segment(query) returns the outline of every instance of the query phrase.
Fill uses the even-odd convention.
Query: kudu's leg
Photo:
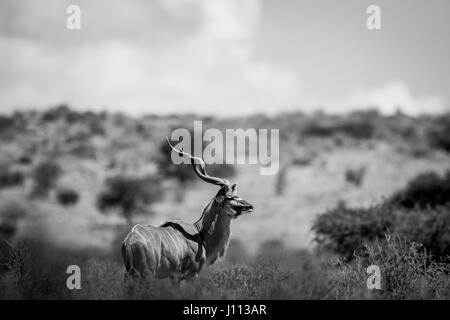
[[[132,247],[133,256],[134,264],[134,268],[138,275],[145,278],[150,278],[153,274],[151,266],[148,265],[148,260],[154,260],[152,259],[148,259],[145,245],[141,243],[135,243]]]

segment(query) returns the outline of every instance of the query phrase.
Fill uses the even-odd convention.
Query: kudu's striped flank
[[[205,170],[205,164],[203,160],[180,150],[175,149],[166,138],[170,147],[181,156],[190,158],[193,169],[199,178],[206,182],[219,186],[219,191],[206,207],[198,221],[192,224],[180,220],[167,222],[157,228],[150,225],[135,225],[126,237],[122,245],[122,254],[127,273],[146,277],[151,275],[161,278],[169,277],[179,280],[190,278],[198,274],[205,262],[209,265],[214,263],[219,258],[224,256],[228,246],[231,232],[230,227],[231,219],[236,218],[242,214],[253,211],[253,206],[236,195],[236,184],[231,185],[227,179],[209,176]]]

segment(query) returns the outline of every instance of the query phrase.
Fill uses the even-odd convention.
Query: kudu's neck
[[[217,259],[222,257],[226,252],[230,238],[231,232],[231,218],[225,213],[222,205],[218,203],[213,199],[204,210],[202,215],[195,225],[199,232],[200,236],[206,247],[206,260],[208,264],[214,263]]]

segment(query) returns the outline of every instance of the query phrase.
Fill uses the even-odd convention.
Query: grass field
[[[428,256],[420,251],[417,244],[404,240],[396,234],[387,235],[387,246],[367,246],[365,254],[350,262],[316,252],[301,251],[285,253],[276,252],[246,263],[231,263],[227,261],[201,273],[200,277],[177,285],[169,280],[141,279],[126,278],[121,263],[107,258],[93,258],[95,252],[70,252],[30,242],[21,243],[12,263],[13,268],[1,277],[0,295],[1,299],[450,299],[450,268],[448,263],[431,262]],[[75,262],[81,267],[81,290],[68,290],[66,284],[68,276],[65,267]],[[368,290],[366,283],[370,275],[365,269],[374,263],[381,268],[381,290]]]

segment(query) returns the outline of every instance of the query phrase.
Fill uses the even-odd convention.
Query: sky
[[[26,109],[43,109],[63,103],[80,110],[119,111],[136,116],[147,114],[198,113],[236,116],[257,113],[273,114],[286,111],[345,113],[352,110],[377,108],[382,114],[392,114],[399,110],[411,115],[440,113],[449,110],[450,100],[450,1],[446,0],[340,0],[129,0],[69,0],[1,0],[0,5],[0,113]],[[381,10],[381,30],[369,30],[366,25],[368,5],[377,4]],[[81,30],[69,30],[66,26],[67,6],[78,5],[81,11]]]

